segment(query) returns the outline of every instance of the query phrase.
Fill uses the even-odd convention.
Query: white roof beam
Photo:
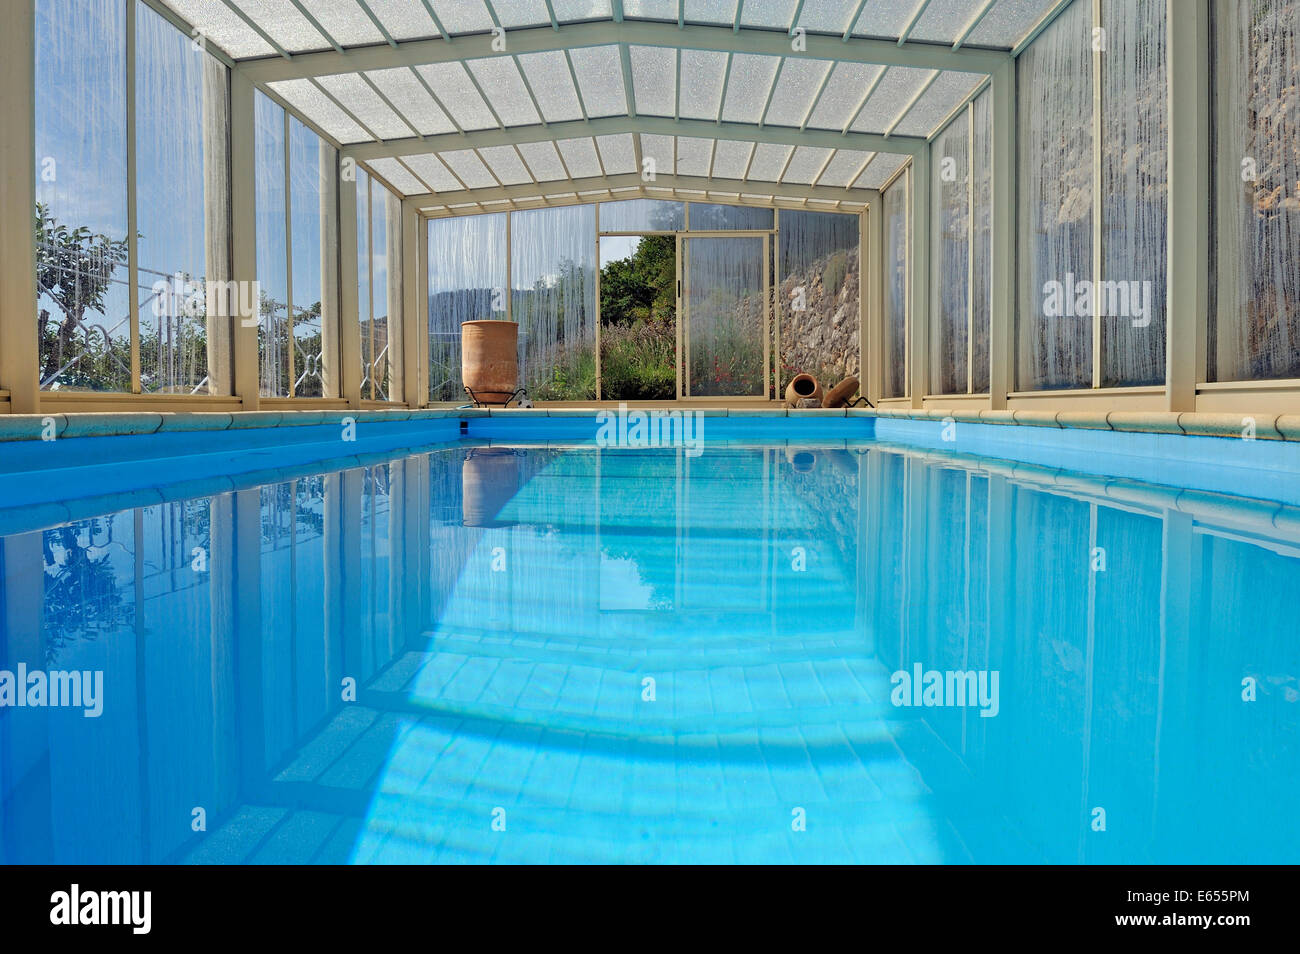
[[[761,129],[752,124],[643,116],[634,117],[620,116],[558,122],[545,127],[540,124],[425,136],[423,140],[413,138],[346,145],[342,150],[343,154],[363,161],[375,158],[544,141],[625,133],[706,138],[857,150],[869,152],[882,151],[912,156],[921,154],[927,141],[924,137],[898,136],[826,130],[801,130],[793,127],[766,126]]]
[[[670,24],[642,21],[626,21],[622,23],[590,22],[565,25],[556,30],[541,26],[511,31],[509,55],[492,48],[493,36],[481,34],[459,37],[453,42],[437,39],[401,41],[388,46],[377,45],[299,54],[237,61],[237,66],[255,84],[357,71],[429,64],[593,46],[629,44],[827,60],[849,60],[886,65],[990,73],[1008,59],[1009,53],[963,47],[959,49],[933,44],[899,44],[895,41],[852,37],[844,43],[832,36],[808,34],[804,50],[793,50],[785,32],[746,28],[734,33],[730,27],[691,25],[680,29]]]

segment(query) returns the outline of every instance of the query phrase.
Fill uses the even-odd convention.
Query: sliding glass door
[[[684,250],[683,279],[686,316],[681,355],[683,397],[766,397],[769,392],[770,297],[768,283],[769,235],[735,235],[680,238]]]

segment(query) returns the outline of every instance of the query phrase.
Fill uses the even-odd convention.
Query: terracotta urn
[[[823,399],[823,408],[837,408],[845,406],[854,393],[858,390],[859,382],[857,378],[850,376],[826,393]]]
[[[785,394],[785,401],[788,407],[798,407],[803,399],[811,399],[815,404],[821,397],[822,392],[820,386],[814,377],[804,372],[795,376],[788,384]]]
[[[517,323],[503,320],[475,320],[461,323],[462,362],[462,378],[464,385],[472,391],[475,398],[484,403],[505,404],[518,388]]]

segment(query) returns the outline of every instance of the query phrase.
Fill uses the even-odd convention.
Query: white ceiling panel
[[[471,189],[484,188],[496,185],[497,181],[490,171],[473,151],[467,149],[444,152],[439,156],[447,166]]]
[[[753,159],[750,166],[748,178],[766,181],[778,181],[784,167],[792,152],[795,147],[789,145],[766,143],[759,143],[756,147]]]
[[[339,45],[344,47],[382,43],[384,39],[380,31],[354,0],[299,0],[303,7]]]
[[[707,176],[709,173],[714,143],[712,139],[688,137],[677,137],[677,174],[687,176]]]
[[[789,29],[799,0],[745,0],[741,16],[741,25],[759,28],[776,29]],[[813,0],[814,5],[818,0]]]
[[[588,118],[627,114],[627,108],[621,63],[617,45],[573,49],[569,53]]]
[[[466,63],[502,123],[508,126],[538,124],[540,118],[527,88],[513,59],[507,55],[489,58],[470,60]]]
[[[570,178],[587,178],[601,176],[601,167],[594,142],[590,137],[558,140],[556,145],[570,174]]]
[[[968,37],[966,45],[1012,48],[1023,38],[1054,5],[1055,0],[998,0],[988,14]]]
[[[432,154],[424,154],[405,157],[405,163],[411,170],[437,192],[457,191],[462,189],[461,185],[447,169],[437,156]]]
[[[349,112],[381,139],[407,138],[414,134],[411,128],[388,106],[374,89],[368,85],[360,74],[350,73],[319,77],[318,83]]]
[[[596,141],[605,170],[608,175],[616,175],[637,172],[633,138],[631,134],[597,136]]]
[[[512,146],[493,146],[479,149],[479,155],[503,185],[513,185],[532,181],[528,171],[520,156]]]
[[[807,115],[822,84],[833,65],[831,61],[819,60],[786,58],[771,99],[764,123],[780,126],[792,127],[799,126]]]
[[[724,121],[735,122],[756,123],[760,121],[780,61],[779,57],[750,54],[735,54],[732,59],[722,117]]]
[[[439,31],[420,0],[365,0],[366,4],[383,25],[384,29],[396,40],[412,39],[439,36]]]
[[[654,174],[672,175],[674,171],[674,142],[671,136],[643,134],[640,137],[643,160],[652,158]]]
[[[519,149],[533,177],[540,181],[552,181],[567,178],[558,153],[551,142],[519,143]]]
[[[873,154],[859,150],[839,149],[815,184],[827,186],[847,187],[857,178],[863,166]]]
[[[432,0],[431,4],[444,29],[452,35],[490,31],[495,25],[485,5],[482,0]]]
[[[865,171],[853,185],[857,188],[863,188],[880,189],[907,161],[908,157],[904,155],[888,153],[879,153],[871,162]]]
[[[721,140],[717,142],[713,160],[712,174],[715,178],[742,179],[754,149],[753,143],[728,140]]]
[[[831,157],[834,151],[828,148],[800,146],[797,147],[781,181],[789,183],[810,185],[818,177],[818,173]]]
[[[858,8],[858,0],[815,0],[806,3],[799,16],[798,25],[807,31],[842,35],[849,25],[849,21]]]
[[[862,102],[863,97],[884,68],[878,65],[846,62],[840,62],[835,66],[830,79],[815,107],[808,123],[809,128],[841,130],[854,118],[854,112]]]
[[[681,83],[680,116],[684,118],[717,120],[721,108],[727,65],[727,53],[713,51],[681,50]]]
[[[946,71],[941,73],[892,132],[899,135],[927,137],[937,129],[983,80],[984,75],[953,71]]]
[[[508,29],[530,27],[550,24],[550,17],[544,0],[493,0],[493,6],[502,27]]]
[[[610,0],[551,0],[553,10],[558,22],[575,22],[600,19],[609,19],[612,15]]]
[[[349,143],[372,141],[373,137],[368,134],[320,89],[309,80],[297,79],[270,83],[270,88],[298,111],[340,142]]]
[[[856,132],[882,133],[892,124],[912,98],[931,79],[932,70],[907,67],[890,67],[882,78],[851,127]]]
[[[211,41],[234,58],[266,56],[275,54],[274,48],[221,0],[167,0],[169,6],[192,24],[206,39]]]
[[[400,111],[407,121],[422,135],[436,135],[455,131],[455,127],[413,71],[406,67],[369,71],[366,76]]]
[[[284,49],[290,52],[301,52],[329,48],[329,43],[289,0],[238,0],[238,5],[248,17],[255,22]]]
[[[867,0],[852,31],[854,36],[897,38],[901,33],[912,16],[916,8],[913,3],[896,0]]]
[[[415,176],[395,158],[378,158],[367,163],[375,173],[386,181],[403,195],[414,195],[426,192],[429,188]]]
[[[930,42],[939,42],[951,44],[985,5],[985,0],[932,0],[914,27],[909,39]]]
[[[678,17],[678,0],[623,0],[624,15],[625,19],[648,19],[655,20],[676,21]]]
[[[564,53],[560,51],[547,51],[519,56],[519,63],[547,122],[557,122],[577,120],[583,118],[577,92],[572,80]]]
[[[417,68],[452,118],[464,129],[471,130],[497,127],[498,123],[476,88],[464,66],[458,61],[438,64],[422,65]]]
[[[674,116],[676,98],[676,54],[671,48],[630,45],[629,53],[636,109],[639,115]]]

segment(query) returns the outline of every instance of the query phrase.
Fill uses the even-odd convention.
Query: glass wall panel
[[[286,253],[288,238],[286,230],[285,115],[281,107],[260,92],[255,97],[255,204],[258,290],[259,294],[259,358],[261,395],[268,397],[288,397],[290,392],[288,299]]]
[[[1251,380],[1300,377],[1300,196],[1300,32],[1300,3],[1295,0],[1217,0],[1211,5],[1213,178],[1209,377],[1213,381]]]
[[[140,389],[145,393],[181,394],[230,394],[233,383],[231,302],[223,293],[230,278],[228,139],[228,78],[225,66],[191,44],[191,40],[145,4],[136,4],[135,104],[138,253],[138,301],[140,329]],[[214,284],[209,302],[209,280]]]
[[[1079,2],[1070,5],[1020,57],[1018,70],[1019,220],[1019,265],[1021,280],[1017,317],[1017,389],[1029,390],[1091,387],[1093,327],[1091,293],[1093,242],[1093,132],[1088,118],[1093,115],[1093,66],[1091,4]]]
[[[684,203],[650,199],[635,199],[622,201],[601,203],[599,228],[602,232],[677,231],[685,228]]]
[[[884,312],[882,323],[883,341],[882,346],[883,366],[882,398],[904,397],[907,392],[907,360],[906,351],[909,299],[909,253],[911,204],[909,194],[910,168],[883,192],[884,220]]]
[[[1101,163],[1102,227],[1102,283],[1096,290],[1096,302],[1101,319],[1102,353],[1101,383],[1102,387],[1162,384],[1165,378],[1165,302],[1166,298],[1168,141],[1165,0],[1102,0],[1102,20],[1108,47],[1102,58]]]
[[[988,393],[990,377],[990,324],[992,308],[992,92],[987,90],[972,103],[972,160],[971,164],[972,266],[971,296],[972,300],[971,351],[971,392]]]
[[[753,207],[698,203],[692,202],[690,206],[689,217],[689,226],[691,230],[726,230],[733,229],[756,230],[768,230],[774,228],[774,214],[772,209]]]
[[[336,397],[339,393],[336,331],[338,324],[337,216],[337,157],[335,149],[292,116],[289,122],[290,213],[292,261],[292,396],[297,397]]]
[[[507,213],[431,219],[428,223],[428,253],[429,401],[460,401],[466,397],[461,376],[461,322],[507,318],[506,233]]]
[[[519,327],[520,378],[533,400],[586,400],[595,398],[596,273],[595,206],[583,205],[511,213],[511,276],[512,314]]]
[[[132,306],[127,267],[126,28],[125,5],[119,0],[83,0],[74,18],[62,0],[37,0],[35,7],[35,86],[37,314],[41,389],[49,390],[130,391],[132,386],[130,337]]]
[[[355,172],[358,291],[358,324],[360,329],[361,395],[368,400],[371,396],[370,377],[369,371],[375,361],[369,332],[372,314],[371,249],[371,187],[369,174],[359,168]]]
[[[402,401],[404,392],[403,381],[401,329],[401,200],[370,177],[358,171],[357,183],[358,195],[359,317],[362,361],[362,399],[381,401]]]
[[[933,310],[933,329],[931,337],[931,391],[940,394],[966,393],[968,389],[970,297],[970,125],[968,112],[962,112],[933,142],[931,154],[931,306]]]
[[[780,366],[776,390],[783,395],[785,386],[796,373],[810,373],[828,389],[849,376],[860,377],[859,350],[860,311],[859,224],[857,215],[784,210],[780,212],[778,240],[781,289],[777,299],[780,310]]]

